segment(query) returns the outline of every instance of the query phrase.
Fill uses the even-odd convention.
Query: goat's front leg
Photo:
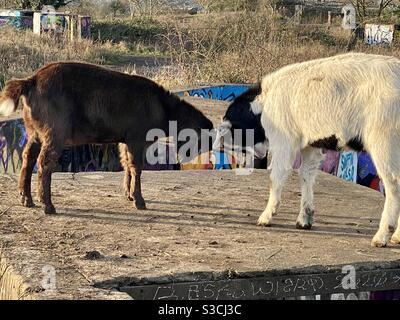
[[[31,193],[31,181],[33,170],[37,160],[40,150],[40,142],[36,141],[35,136],[29,135],[28,141],[24,149],[23,154],[23,159],[21,171],[19,179],[19,193],[20,191],[22,205],[26,207],[33,207],[34,205]]]
[[[52,203],[51,198],[51,178],[52,172],[56,165],[62,147],[49,143],[43,142],[41,150],[38,159],[38,193],[39,201],[44,204],[44,214],[55,214],[56,212],[55,208]]]
[[[135,164],[132,174],[134,177],[131,182],[131,189],[133,189],[133,196],[131,193],[131,197],[134,199],[136,208],[140,210],[145,210],[146,206],[145,201],[142,195],[141,186],[141,182],[142,164],[138,165],[139,164]]]
[[[275,149],[271,148],[272,159],[271,164],[271,176],[270,174],[271,185],[269,199],[266,208],[259,218],[257,224],[263,226],[269,226],[272,222],[272,217],[277,214],[277,211],[280,204],[281,198],[281,194],[286,180],[292,170],[292,166],[294,161],[295,153],[288,142],[287,144],[283,144]]]
[[[141,175],[143,166],[144,158],[144,148],[136,147],[132,145],[128,145],[128,154],[129,162],[128,164],[131,177],[130,193],[130,197],[135,200],[135,205],[137,209],[142,210],[146,209],[146,205],[144,199],[142,195],[141,186]]]
[[[324,157],[320,149],[310,148],[312,147],[307,147],[301,151],[302,159],[302,164],[299,170],[299,176],[301,188],[301,201],[300,212],[298,216],[296,224],[296,228],[301,229],[311,229],[313,222],[314,210],[314,206],[313,202],[314,196],[313,188],[315,181],[316,175],[318,171],[320,164]]]

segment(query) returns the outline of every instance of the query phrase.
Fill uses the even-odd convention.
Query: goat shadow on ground
[[[293,215],[293,219],[280,218],[278,214],[271,227],[261,227],[256,225],[256,216],[241,216],[241,221],[237,221],[238,215],[235,220],[229,219],[230,216],[221,214],[180,210],[164,210],[160,211],[151,208],[144,211],[134,211],[130,214],[100,209],[58,208],[58,214],[53,217],[68,216],[78,218],[88,219],[109,220],[140,223],[153,223],[180,226],[221,228],[228,229],[234,229],[239,228],[248,230],[259,231],[263,230],[276,233],[295,233],[299,234],[304,233],[337,236],[363,237],[367,238],[374,234],[376,230],[376,226],[368,227],[364,226],[344,225],[340,227],[333,223],[329,223],[322,221],[318,223],[310,230],[299,230],[295,228],[296,216],[298,215]],[[176,214],[173,216],[164,213]],[[211,216],[214,218],[208,218],[205,216]],[[284,221],[290,222],[285,225]]]
[[[176,206],[183,206],[203,208],[216,209],[231,211],[244,211],[253,212],[258,214],[262,214],[262,210],[253,209],[249,208],[240,208],[236,207],[236,208],[221,206],[213,205],[197,204],[186,202],[179,201],[181,202],[151,200],[146,200],[147,204],[148,203]],[[324,214],[323,217],[337,219],[344,219],[353,220],[356,218],[352,216],[341,216],[328,214]],[[368,217],[369,222],[379,222],[381,218],[376,218]],[[283,210],[279,210],[278,216],[284,215],[286,214],[290,215],[293,213],[289,213]],[[319,211],[316,211],[317,216]],[[265,205],[268,202],[266,201]],[[295,213],[296,215],[299,213]]]

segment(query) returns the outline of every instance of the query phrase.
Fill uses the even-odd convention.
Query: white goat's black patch
[[[354,150],[359,152],[364,150],[364,146],[362,140],[358,135],[357,137],[353,138],[348,141],[346,145],[350,148]]]
[[[338,151],[339,150],[338,145],[338,140],[336,136],[334,135],[332,135],[332,136],[314,141],[309,144],[311,147],[328,149],[329,150],[334,150]]]
[[[329,150],[339,151],[343,149],[340,145],[339,147],[337,136],[333,135],[332,136],[314,141],[309,144],[312,147],[319,148],[323,148]],[[358,135],[357,137],[350,139],[346,144],[347,147],[355,151],[359,152],[364,150],[364,147],[361,139]]]

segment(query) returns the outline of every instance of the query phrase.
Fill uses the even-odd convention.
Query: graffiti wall
[[[357,153],[353,151],[345,151],[340,154],[338,166],[337,176],[342,179],[347,181],[356,182],[357,180],[357,168],[358,160]]]
[[[373,45],[383,44],[388,45],[392,44],[394,35],[394,25],[386,25],[370,24],[366,24],[365,26],[364,41],[366,44]]]
[[[103,145],[88,145],[68,148],[64,149],[58,161],[56,171],[67,172],[115,171],[122,170],[119,160],[118,146],[114,144],[105,144]],[[27,135],[22,120],[14,120],[12,121],[0,122],[0,173],[19,173],[22,165],[22,152],[27,140]],[[145,164],[145,170],[174,170],[179,169],[179,165],[167,164],[163,164],[168,162],[169,149],[172,146],[167,146],[165,149],[159,148],[166,151],[166,155],[160,155],[160,159],[166,159],[167,161],[154,164]]]
[[[24,125],[21,121],[12,121],[0,123],[0,173],[16,173],[20,171],[22,163],[22,154],[23,148],[26,143],[26,133]]]
[[[321,170],[330,174],[335,175],[343,179],[369,187],[384,193],[384,187],[378,176],[370,156],[364,152],[339,152],[327,150],[325,154],[325,159],[321,165]],[[119,163],[118,149],[116,145],[88,145],[65,149],[60,157],[57,170],[73,172],[88,171],[118,171],[122,169]],[[22,163],[22,151],[27,139],[25,129],[21,120],[15,120],[0,123],[0,173],[19,173]],[[235,154],[214,156],[205,154],[191,162],[183,165],[169,165],[164,162],[144,165],[146,170],[209,169],[225,169],[238,167],[240,162]],[[194,96],[212,99],[231,101],[248,89],[250,85],[219,85],[175,92],[181,96]],[[167,145],[164,149],[166,154],[160,158],[166,158],[171,154],[169,150],[174,145]],[[298,154],[293,168],[299,168],[301,164],[301,158]],[[209,159],[204,162],[204,158]]]
[[[0,26],[10,25],[16,28],[21,29],[32,29],[33,27],[33,11],[29,11],[9,10],[0,10]]]
[[[91,18],[88,16],[78,16],[78,21],[77,30],[78,36],[79,34],[81,38],[89,38],[91,35],[91,31],[90,27],[91,23]]]
[[[33,32],[36,34],[50,33],[58,35],[62,34],[72,39],[90,38],[90,28],[91,18],[88,16],[73,15],[64,13],[54,12],[35,12],[33,19]]]
[[[90,145],[71,148],[68,148],[63,151],[58,163],[57,171],[70,171],[74,172],[83,171],[115,171],[120,170],[117,147],[113,145]],[[27,140],[25,128],[21,120],[14,120],[0,123],[0,173],[19,173],[22,163],[22,152]]]
[[[52,14],[41,14],[40,19],[40,24],[41,32],[51,32],[56,34],[60,34],[64,32],[68,28],[68,24],[67,17],[64,15]]]
[[[184,91],[176,92],[179,96],[183,96],[200,97],[206,99],[211,99],[227,101],[232,101],[238,96],[247,90],[251,85],[247,84],[235,85],[234,83],[229,85],[220,85],[189,89]]]

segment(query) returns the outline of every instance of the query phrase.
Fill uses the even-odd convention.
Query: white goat
[[[306,230],[312,227],[314,210],[313,199],[313,188],[315,177],[323,156],[320,148],[337,149],[348,147],[357,150],[364,149],[370,153],[379,174],[385,185],[386,199],[378,231],[371,242],[373,246],[381,247],[386,245],[397,222],[397,227],[391,239],[392,243],[400,243],[400,217],[398,221],[400,206],[400,60],[392,57],[355,53],[351,53],[287,66],[265,77],[261,85],[261,94],[255,98],[251,106],[252,113],[261,114],[261,122],[269,143],[269,149],[272,155],[271,168],[271,188],[268,204],[258,220],[258,225],[270,225],[280,203],[282,188],[291,170],[296,153],[300,150],[304,162],[299,170],[301,187],[301,207],[296,226]],[[229,120],[225,117],[221,127],[231,126]]]

